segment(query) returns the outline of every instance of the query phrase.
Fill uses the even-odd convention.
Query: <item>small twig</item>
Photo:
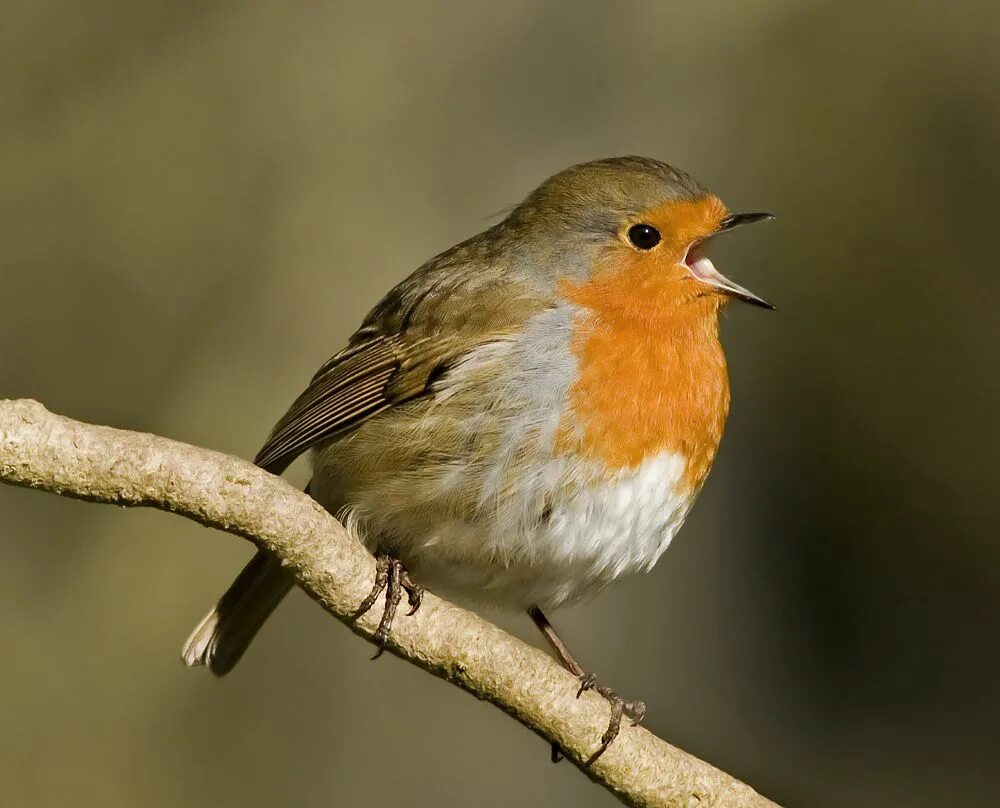
[[[164,509],[243,537],[271,551],[295,572],[299,585],[333,615],[364,637],[372,637],[378,621],[370,615],[354,621],[356,607],[370,591],[376,564],[369,552],[317,503],[282,480],[242,460],[152,435],[85,424],[52,414],[36,401],[0,401],[0,480],[9,484],[34,488],[90,501]],[[585,693],[577,700],[578,681],[544,653],[521,642],[480,617],[427,593],[416,616],[396,622],[388,646],[389,651],[493,704],[565,752],[567,758],[630,806],[774,806],[745,784],[639,728],[624,728],[609,750],[590,767],[583,765],[593,752],[608,721],[609,705],[598,694]]]

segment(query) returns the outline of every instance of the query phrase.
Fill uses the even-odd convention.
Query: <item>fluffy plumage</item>
[[[310,494],[332,512],[347,516],[369,545],[398,555],[416,580],[442,592],[505,607],[557,606],[593,594],[623,575],[650,570],[683,522],[715,456],[728,408],[727,370],[717,335],[717,314],[726,299],[721,289],[701,283],[684,263],[688,247],[718,231],[727,209],[688,175],[656,161],[632,157],[577,165],[553,177],[529,195],[503,222],[429,261],[382,299],[344,349],[325,364],[271,433],[256,462],[279,474],[300,452],[314,448]],[[232,666],[253,633],[291,584],[261,555],[237,598],[231,591],[190,640],[183,655],[188,664],[209,663],[219,674]],[[664,237],[655,249],[639,250],[628,241],[628,228],[638,222],[653,224]]]

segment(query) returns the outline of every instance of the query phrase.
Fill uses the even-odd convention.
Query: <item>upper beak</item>
[[[729,231],[743,225],[764,221],[772,220],[776,218],[773,214],[762,212],[754,212],[750,213],[731,214],[722,219],[717,232],[719,233]]]
[[[702,242],[696,242],[688,251],[685,262],[692,274],[699,280],[718,289],[727,295],[756,306],[775,311],[774,305],[727,278],[717,271],[707,256],[700,254],[699,247]],[[770,220],[775,218],[772,214],[760,212],[732,214],[723,219],[713,236],[729,231],[746,224]]]

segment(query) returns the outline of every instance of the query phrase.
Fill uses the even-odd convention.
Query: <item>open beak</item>
[[[714,287],[729,296],[750,304],[774,311],[775,306],[719,273],[711,261],[704,253],[703,246],[709,240],[704,239],[691,245],[684,259],[684,263],[695,278],[700,281]],[[731,214],[722,220],[717,231],[711,235],[709,239],[737,228],[744,225],[776,218],[772,214],[757,212],[755,213]]]

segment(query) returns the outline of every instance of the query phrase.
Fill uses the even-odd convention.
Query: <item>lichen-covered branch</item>
[[[299,585],[330,613],[363,636],[371,637],[378,620],[370,614],[355,623],[352,612],[370,589],[375,567],[373,556],[314,501],[282,480],[240,459],[152,435],[86,424],[51,414],[37,401],[0,401],[0,478],[3,482],[97,502],[152,507],[170,511],[248,539],[278,556],[296,575]],[[627,804],[639,806],[774,806],[745,784],[657,738],[643,728],[626,727],[604,755],[591,767],[584,766],[608,722],[609,705],[595,693],[576,698],[578,682],[544,653],[521,642],[475,614],[428,594],[416,616],[396,621],[388,650],[492,703],[547,740],[557,742],[575,764]]]

